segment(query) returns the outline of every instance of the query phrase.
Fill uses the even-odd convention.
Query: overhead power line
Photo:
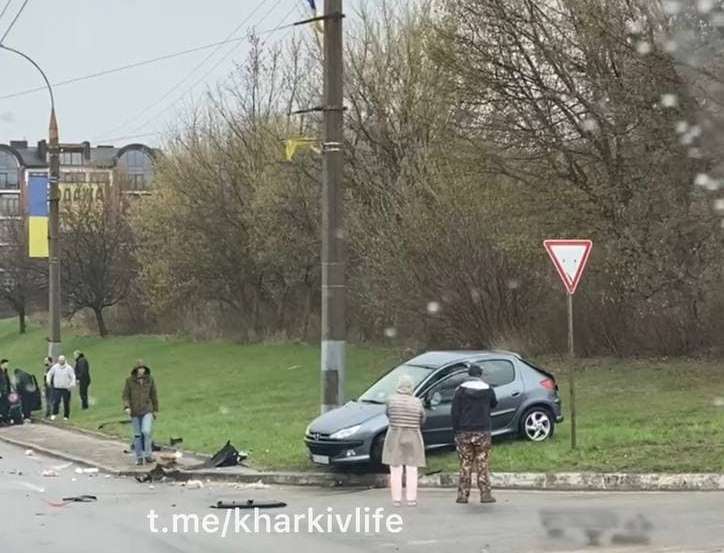
[[[7,1],[4,7],[0,13],[0,21],[6,12],[12,2],[12,0],[7,0]]]
[[[233,53],[234,49],[232,48],[211,67],[181,93],[178,98],[160,111],[146,120],[141,124],[132,128],[131,131],[139,131],[145,129],[147,126],[172,109],[189,93],[201,83],[206,81],[209,75],[211,74]],[[292,13],[297,9],[294,5],[291,10],[282,18],[282,22],[286,21]],[[281,2],[280,0],[264,16],[261,21],[267,18]],[[289,26],[282,24],[270,31],[280,30]]]
[[[156,101],[148,105],[133,116],[113,128],[105,134],[111,134],[116,133],[138,120],[173,94],[190,79],[221,49],[222,45],[219,45],[211,52],[187,74],[179,81],[170,88]],[[227,42],[231,37],[236,35],[243,27],[259,10],[266,2],[266,0],[261,0],[249,14],[223,39]],[[234,42],[244,40],[237,38]]]
[[[236,37],[203,45],[140,61],[112,68],[81,76],[75,77],[52,83],[52,86],[56,88],[83,81],[105,76],[112,74],[179,57],[234,42],[238,42],[247,39],[246,35],[242,37]],[[10,99],[37,92],[46,90],[46,87],[36,87],[0,96],[0,100]]]
[[[23,12],[25,8],[29,2],[29,0],[25,0],[16,15],[14,19],[13,19],[0,40],[0,44],[2,44],[11,31],[14,26]],[[7,5],[3,10],[3,14],[6,9],[7,9]]]

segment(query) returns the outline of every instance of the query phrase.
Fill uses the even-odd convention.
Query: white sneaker
[[[56,419],[56,415],[51,415],[50,419],[51,421],[55,421]]]
[[[70,419],[68,417],[64,417],[64,421],[68,421]]]

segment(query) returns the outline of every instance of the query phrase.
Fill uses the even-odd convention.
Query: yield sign
[[[592,248],[592,240],[545,240],[544,245],[569,295],[574,295],[582,276]]]

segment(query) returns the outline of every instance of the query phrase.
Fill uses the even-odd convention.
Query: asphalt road
[[[253,489],[206,483],[202,489],[190,489],[173,484],[141,484],[129,479],[75,473],[75,466],[65,467],[63,461],[38,455],[26,456],[22,450],[0,443],[0,548],[3,552],[146,553],[247,552],[342,553],[363,551],[473,553],[563,551],[583,550],[588,542],[584,529],[614,523],[618,528],[604,529],[599,537],[601,545],[587,551],[724,551],[724,492],[631,493],[498,492],[496,505],[456,505],[453,490],[421,490],[418,508],[392,508],[385,490],[285,488]],[[239,511],[238,528],[235,511],[215,510],[208,507],[219,499],[279,499],[289,504],[286,508],[261,511],[270,515],[269,532],[264,518],[258,519],[259,532],[255,533],[253,511]],[[645,546],[611,545],[612,535],[622,533],[625,523],[641,526],[639,514],[653,526],[647,533],[651,543]],[[564,535],[550,538],[541,522],[541,510],[553,510]],[[99,498],[94,503],[62,503],[61,497],[91,493]],[[177,518],[174,531],[173,515],[196,515],[200,521],[198,533],[192,516],[185,532],[183,520]],[[322,515],[310,532],[308,517],[310,507],[314,516]],[[375,532],[374,510],[382,508],[379,532]],[[333,528],[325,527],[329,508],[338,519],[332,518]],[[58,477],[45,477],[40,474],[54,466]],[[227,511],[230,516],[225,538],[221,536]],[[287,527],[293,531],[296,514],[299,533],[284,534]],[[350,514],[348,532],[339,531]],[[359,509],[359,532],[355,531],[357,517],[355,509]],[[369,532],[364,533],[364,520],[369,520]],[[402,526],[398,533],[388,531],[388,522],[394,530]],[[157,514],[152,527],[149,512]],[[206,533],[202,521],[209,514],[216,518],[206,518]],[[385,518],[396,512],[400,519]]]

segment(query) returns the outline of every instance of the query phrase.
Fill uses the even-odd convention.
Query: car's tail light
[[[553,391],[557,389],[555,381],[549,378],[543,379],[545,380],[540,381],[540,385],[544,388]]]

